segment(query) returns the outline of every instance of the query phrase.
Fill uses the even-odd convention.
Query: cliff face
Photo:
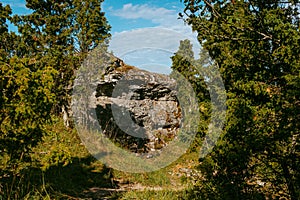
[[[107,67],[101,79],[97,84],[96,92],[93,98],[93,104],[96,109],[97,119],[104,134],[121,146],[128,149],[133,152],[142,153],[159,150],[176,137],[178,131],[181,123],[181,110],[176,95],[176,82],[168,76],[149,72],[127,65],[121,59],[116,59],[111,65]]]

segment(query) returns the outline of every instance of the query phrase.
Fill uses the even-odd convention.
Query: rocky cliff
[[[97,83],[96,91],[92,99],[93,108],[96,108],[97,119],[104,134],[116,143],[124,148],[126,148],[133,152],[144,153],[161,149],[176,137],[181,123],[181,110],[176,95],[176,81],[165,75],[157,74],[142,70],[132,66],[127,65],[121,60],[116,58],[104,71],[100,79]]]

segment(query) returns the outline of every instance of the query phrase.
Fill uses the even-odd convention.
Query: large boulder
[[[97,83],[96,90],[93,94],[91,105],[92,109],[96,109],[97,121],[100,125],[103,133],[117,144],[133,152],[140,153],[146,153],[150,151],[156,151],[162,148],[176,137],[181,124],[181,111],[179,103],[176,97],[176,81],[165,75],[154,73],[139,69],[135,67],[127,65],[121,60],[117,58],[103,71],[101,78]]]

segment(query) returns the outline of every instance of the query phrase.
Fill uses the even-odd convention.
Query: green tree
[[[198,104],[198,109],[200,116],[200,121],[198,128],[196,138],[190,150],[193,151],[201,144],[206,131],[207,131],[211,113],[210,95],[208,91],[207,86],[204,79],[208,74],[205,72],[209,71],[209,67],[211,64],[206,58],[208,52],[201,51],[199,60],[194,58],[193,46],[189,40],[185,38],[185,40],[180,41],[179,50],[171,57],[172,61],[172,70],[171,77],[176,79],[178,85],[178,89],[180,97],[184,99],[185,103],[190,101],[188,99],[192,96],[186,88],[186,81],[188,81],[192,86],[196,96]],[[191,121],[191,119],[184,119],[187,121]],[[181,73],[180,77],[177,73]]]
[[[194,58],[193,46],[190,41],[188,39],[180,41],[179,50],[171,57],[172,61],[172,65],[171,67],[173,71],[175,70],[185,77],[192,85],[194,88],[195,92],[197,95],[199,102],[209,99],[209,94],[206,88],[206,86],[204,80],[205,73],[206,69],[202,66],[209,65],[208,61],[203,59],[205,56],[205,51],[201,52],[201,59],[198,60]]]
[[[9,199],[16,189],[15,187],[21,171],[30,164],[30,160],[29,153],[33,147],[40,141],[43,134],[43,126],[50,118],[50,112],[55,97],[52,91],[54,83],[53,78],[56,72],[50,65],[42,65],[33,61],[34,59],[23,57],[21,58],[16,56],[15,46],[20,38],[15,34],[7,31],[7,22],[10,18],[11,10],[9,6],[3,7],[0,2],[0,8],[1,24],[0,28],[1,32],[0,41],[0,87],[1,91],[0,96],[0,166],[0,196]]]
[[[26,6],[33,10],[32,14],[21,16],[16,16],[14,19],[15,24],[17,25],[22,39],[18,50],[19,56],[23,55],[28,56],[36,56],[39,62],[50,64],[59,72],[55,78],[55,92],[57,99],[56,103],[52,111],[57,114],[60,113],[63,107],[67,109],[69,105],[75,71],[79,68],[82,62],[86,58],[88,52],[97,47],[100,43],[105,43],[110,36],[109,32],[110,28],[104,14],[101,10],[101,4],[104,0],[70,0],[66,1],[48,0],[32,0],[27,2]]]
[[[0,2],[0,88],[0,167],[0,198],[10,199],[13,195],[17,195],[19,188],[18,184],[22,184],[21,180],[22,170],[28,168],[31,162],[30,151],[41,139],[45,132],[45,124],[51,120],[51,115],[59,113],[63,106],[68,106],[75,72],[89,51],[101,43],[105,43],[109,36],[109,26],[100,7],[102,0],[88,1],[74,1],[28,0],[26,6],[32,10],[32,14],[20,16],[16,15],[11,17],[12,12],[9,6],[3,7]],[[18,27],[18,35],[8,31],[8,19]],[[18,195],[13,198],[23,198]]]
[[[13,55],[14,51],[14,49],[17,45],[18,38],[16,34],[8,32],[8,28],[7,21],[11,20],[11,16],[12,12],[10,6],[6,5],[8,6],[3,7],[2,3],[0,3],[0,42],[1,40],[0,49],[0,57],[1,61],[2,61],[8,57],[10,57]]]
[[[299,157],[299,85],[300,78],[299,73],[300,62],[299,33],[299,1],[256,1],[252,0],[236,1],[200,1],[185,0],[187,21],[198,34],[198,38],[200,42],[212,58],[220,67],[220,71],[225,82],[228,100],[227,123],[221,140],[215,149],[204,161],[200,167],[207,180],[202,183],[207,186],[203,198],[224,199],[257,199],[285,197],[291,199],[299,199],[300,195],[299,176],[298,170],[300,166]]]

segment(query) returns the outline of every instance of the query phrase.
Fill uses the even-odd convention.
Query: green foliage
[[[11,9],[8,5],[4,7],[3,8],[2,3],[0,3],[0,42],[1,40],[0,47],[0,61],[1,61],[6,58],[5,57],[9,56],[13,49],[14,43],[15,38],[16,40],[16,35],[14,34],[8,33],[8,28],[7,21],[11,19],[11,16],[10,16],[12,13]]]
[[[172,58],[172,70],[178,72],[185,77],[185,79],[189,81],[192,85],[198,98],[199,102],[202,102],[209,99],[209,94],[204,81],[204,70],[203,66],[208,64],[206,60],[196,60],[194,57],[194,53],[192,47],[192,45],[189,40],[185,39],[187,40],[180,41],[180,45],[178,50]],[[205,52],[202,52],[203,55],[202,58],[205,56]],[[198,70],[201,69],[201,71]],[[171,76],[173,75],[172,73]]]
[[[55,70],[50,67],[46,67],[43,69],[35,69],[35,65],[30,65],[28,59],[19,59],[13,56],[8,63],[1,63],[1,78],[2,76],[1,85],[3,85],[1,99],[1,144],[3,145],[1,149],[6,149],[10,155],[19,146],[21,150],[24,149],[29,148],[28,143],[36,143],[34,135],[40,133],[41,126],[49,117],[49,111],[51,108],[54,97],[54,95],[51,91],[53,86],[53,74],[55,74]],[[14,136],[21,137],[16,139]]]
[[[186,80],[190,83],[195,93],[199,106],[200,119],[188,119],[184,116],[185,121],[191,123],[195,121],[200,120],[197,137],[192,146],[191,151],[195,151],[197,146],[201,145],[202,140],[208,127],[209,121],[211,116],[211,112],[210,95],[207,89],[204,79],[208,72],[210,68],[211,64],[208,58],[207,52],[203,51],[201,52],[200,59],[195,59],[193,51],[191,41],[187,40],[180,41],[180,45],[178,51],[171,57],[172,61],[172,70],[171,77],[175,78],[179,87],[179,92],[180,98],[185,99],[180,102],[186,103],[190,101],[189,98],[192,98],[189,90],[186,89]],[[181,78],[180,76],[174,72],[179,72],[182,76]]]
[[[57,114],[61,112],[63,106],[68,107],[70,102],[70,98],[75,71],[79,68],[82,62],[85,58],[88,52],[92,50],[100,44],[105,43],[110,36],[109,32],[110,28],[101,9],[102,0],[70,1],[64,1],[48,0],[46,1],[27,1],[26,6],[32,10],[32,14],[21,16],[14,16],[13,21],[18,28],[21,38],[16,51],[18,56],[36,57],[36,61],[49,65],[54,66],[58,73],[55,77],[55,88],[52,92],[56,94],[56,102],[53,108],[53,112]]]
[[[34,160],[32,156],[32,149],[48,134],[49,129],[45,129],[45,125],[51,121],[52,114],[60,114],[62,106],[68,107],[71,93],[75,70],[79,68],[80,64],[87,55],[87,53],[101,43],[105,43],[110,36],[109,31],[110,27],[107,22],[101,9],[102,0],[86,1],[75,1],[33,0],[27,1],[26,7],[32,10],[32,14],[11,17],[12,12],[9,6],[3,7],[0,2],[0,92],[0,99],[0,198],[11,199],[19,199],[26,195],[18,193],[18,189],[28,178],[26,173],[30,174]],[[66,143],[57,142],[56,146],[40,160],[40,166],[44,171],[54,165],[68,165],[71,161],[71,151]],[[18,34],[8,31],[7,21],[14,23],[18,28]]]
[[[31,147],[37,144],[42,135],[42,128],[44,123],[49,120],[50,112],[55,96],[52,92],[54,82],[53,77],[56,73],[56,70],[50,65],[41,65],[38,63],[34,62],[34,58],[30,58],[24,57],[20,58],[12,54],[15,50],[11,48],[15,45],[12,43],[4,47],[2,45],[0,64],[1,68],[0,75],[1,81],[0,112],[1,125],[0,134],[0,146],[1,156],[6,158],[1,175],[8,173],[18,173],[20,169],[16,165],[17,160],[26,160],[26,154],[30,151]],[[15,34],[8,32],[7,28],[6,19],[10,18],[9,14],[11,14],[10,8],[7,5],[4,9],[1,4],[1,14],[2,18],[1,31],[6,38],[1,37],[1,44],[6,44],[10,42],[15,38]]]
[[[43,134],[43,124],[50,120],[50,116],[51,110],[55,97],[52,92],[52,88],[54,84],[53,77],[56,72],[52,67],[48,66],[42,69],[41,68],[37,69],[35,64],[30,64],[30,60],[25,58],[21,59],[13,57],[6,62],[1,62],[1,84],[2,88],[0,110],[1,127],[0,132],[0,148],[1,154],[0,158],[1,162],[1,166],[0,179],[4,176],[16,178],[23,169],[29,166],[30,162],[29,153],[32,147],[36,145],[40,141]],[[13,188],[14,181],[11,183]]]
[[[201,184],[206,187],[199,187],[200,192],[196,194],[205,199],[249,199],[280,198],[299,199],[300,195],[299,174],[299,106],[299,73],[300,69],[299,28],[299,1],[289,1],[285,2],[277,1],[196,1],[184,0],[186,7],[185,11],[188,15],[187,21],[198,34],[198,39],[215,62],[220,66],[220,70],[225,83],[228,99],[227,122],[222,139],[212,153],[205,159],[200,167],[206,178]]]
[[[65,127],[61,119],[54,117],[50,123],[43,127],[45,133],[38,145],[31,149],[29,156],[31,160],[30,165],[23,160],[17,160],[15,164],[19,166],[20,171],[14,176],[7,176],[8,174],[1,176],[0,183],[0,199],[65,199],[83,197],[81,198],[93,197],[94,194],[86,194],[85,191],[94,186],[101,187],[112,187],[111,174],[110,170],[91,156],[81,143],[76,131]],[[5,158],[1,158],[1,163],[5,162]],[[1,169],[4,169],[2,164]]]

